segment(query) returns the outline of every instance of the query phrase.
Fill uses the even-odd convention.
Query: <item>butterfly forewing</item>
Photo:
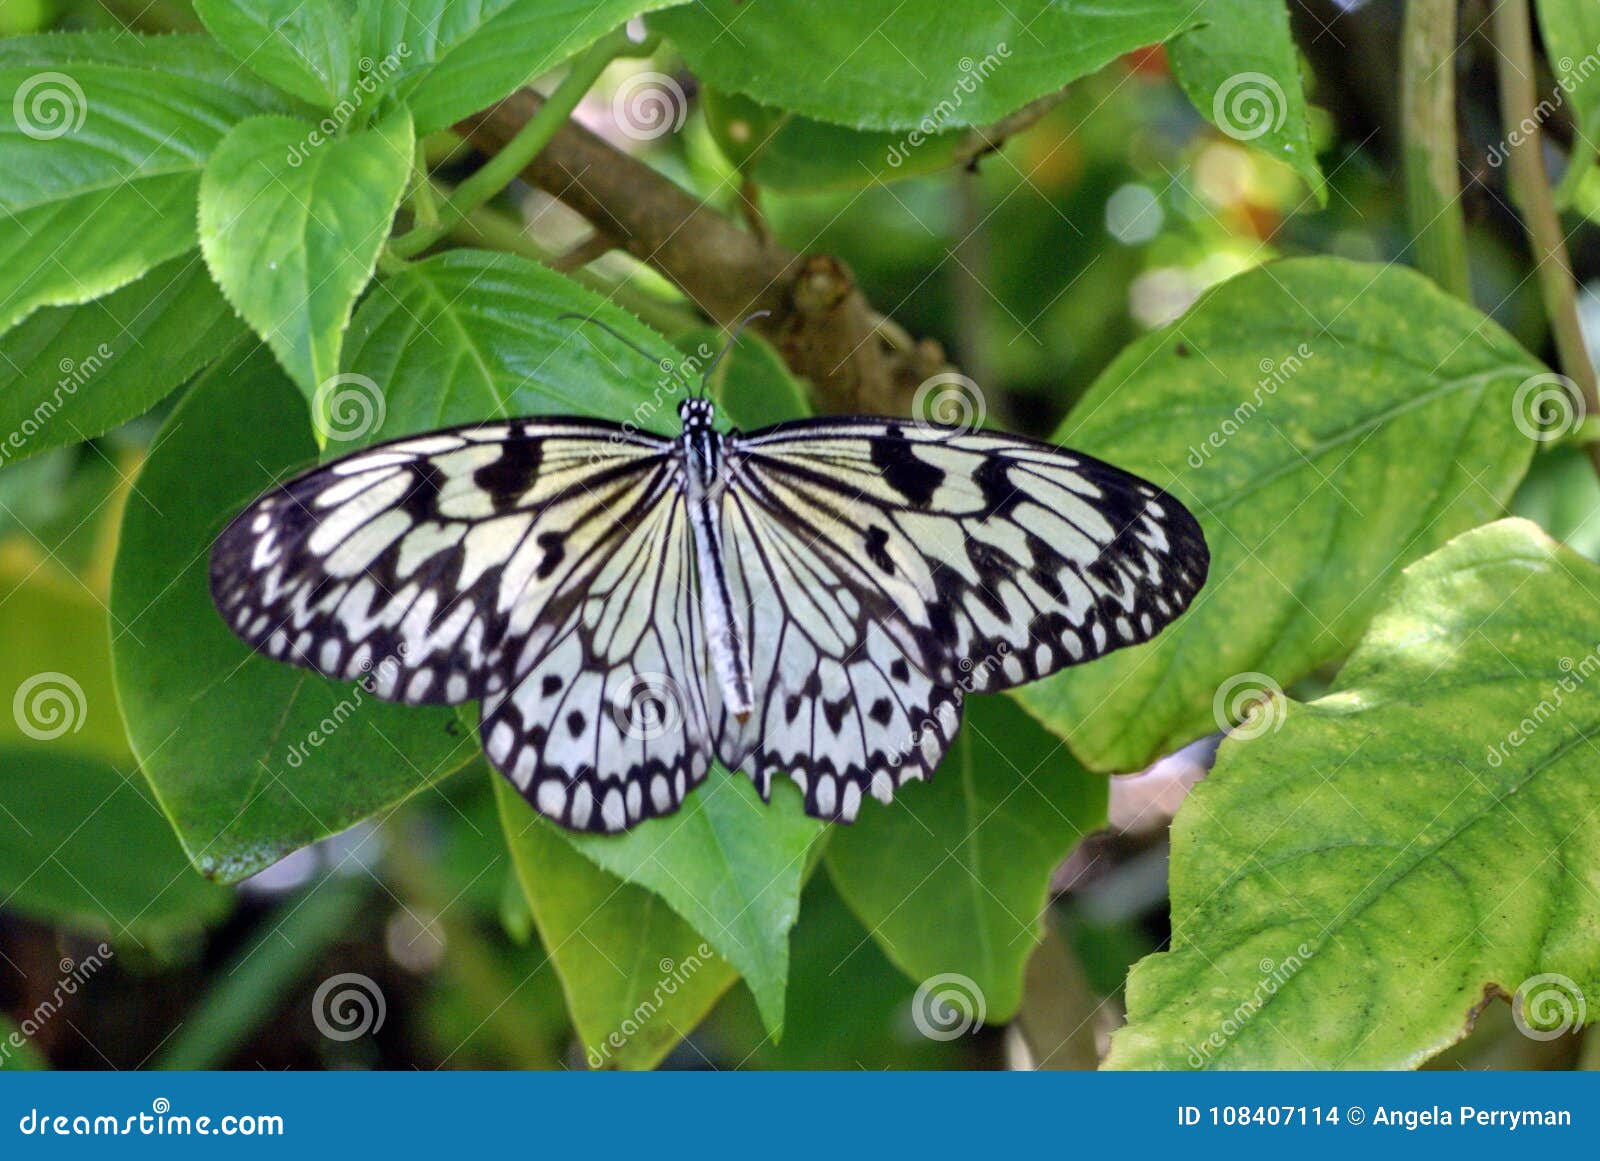
[[[430,433],[363,450],[268,491],[219,536],[210,560],[213,598],[231,629],[260,652],[342,680],[363,679],[378,697],[418,703],[481,701],[481,737],[490,759],[542,813],[573,829],[615,831],[676,809],[716,758],[749,774],[766,795],[774,775],[794,777],[813,816],[850,821],[868,794],[887,801],[904,781],[929,776],[954,738],[965,693],[1007,687],[1151,637],[1181,612],[1204,581],[1208,555],[1198,527],[1181,505],[1152,485],[1091,458],[1022,438],[861,418],[792,422],[749,435],[708,436],[710,407],[697,401],[683,416],[698,425],[699,443],[638,434],[619,425],[583,420],[517,420]],[[706,568],[726,576],[729,608],[714,608],[748,663],[754,700],[749,713],[729,713],[707,644]],[[713,445],[713,486],[690,495],[690,457]],[[695,546],[694,521],[720,528],[720,549]]]

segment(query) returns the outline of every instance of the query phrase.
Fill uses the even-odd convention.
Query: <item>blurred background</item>
[[[387,818],[316,845],[233,888],[210,888],[189,872],[113,721],[103,717],[44,752],[9,734],[0,741],[40,812],[84,809],[51,792],[68,777],[100,777],[88,816],[55,850],[27,851],[28,815],[1,819],[0,1011],[29,1033],[0,1067],[582,1068],[560,989],[514,880],[485,773],[470,768]],[[847,261],[873,304],[912,335],[935,337],[984,389],[994,423],[1046,434],[1123,345],[1180,314],[1206,287],[1274,257],[1324,253],[1371,261],[1407,261],[1396,131],[1399,4],[1310,0],[1292,5],[1329,200],[1321,210],[1295,173],[1207,126],[1177,88],[1159,49],[1126,58],[1078,84],[1041,122],[975,167],[902,179],[841,160],[833,189],[794,192],[778,158],[763,176],[759,218],[779,241]],[[782,1044],[770,1044],[744,988],[736,986],[663,1065],[682,1068],[1093,1067],[1121,1013],[1119,991],[1130,964],[1166,940],[1166,823],[1211,758],[1214,739],[1113,783],[1109,828],[1086,838],[1057,871],[1045,938],[1030,967],[1027,1000],[1016,1024],[947,1042],[922,1035],[910,1013],[914,984],[890,964],[821,874],[812,878],[793,937],[788,1023]],[[104,610],[122,495],[163,415],[158,411],[101,440],[0,467],[0,689],[31,675],[29,641],[72,639],[111,704]],[[670,54],[614,67],[578,113],[581,121],[734,216],[742,215],[728,155],[753,110],[709,102]],[[1499,135],[1491,48],[1474,34],[1487,5],[1465,4],[1458,85],[1475,299],[1535,353],[1550,354],[1527,255],[1498,170],[1483,155]],[[1592,556],[1600,549],[1599,490],[1579,450],[1541,455],[1514,506]],[[1506,1006],[1492,1005],[1472,1037],[1433,1066],[1569,1067],[1600,1058],[1600,1038],[1569,1036],[1543,1044],[1515,1034]],[[197,27],[182,4],[0,0],[4,33],[128,24],[149,31]],[[611,95],[646,68],[674,77],[688,113],[681,131],[647,141],[616,128]],[[658,276],[615,253],[590,264],[583,276],[663,328],[698,322]],[[552,253],[582,238],[583,224],[542,194],[518,186],[496,211]],[[1592,225],[1570,238],[1592,335],[1600,340],[1600,253]],[[472,150],[446,139],[429,143],[444,173],[471,171]],[[317,1016],[336,1000],[372,1030],[347,1039]],[[105,881],[106,844],[139,882]],[[338,1000],[351,973],[376,986]],[[1547,133],[1558,150],[1566,137],[1560,114]]]

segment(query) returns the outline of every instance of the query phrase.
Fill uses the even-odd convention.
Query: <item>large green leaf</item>
[[[788,969],[788,935],[797,918],[808,853],[822,826],[804,814],[799,796],[787,781],[774,789],[771,802],[764,805],[749,778],[714,765],[706,783],[691,793],[678,813],[645,822],[618,836],[570,834],[568,841],[598,866],[661,897],[745,978],[773,1035],[781,1034]]]
[[[1216,767],[1180,810],[1172,837],[1172,950],[1142,960],[1128,982],[1129,1025],[1115,1037],[1110,1064],[1120,1067],[1411,1067],[1466,1035],[1478,1006],[1494,995],[1519,995],[1518,1018],[1539,1036],[1573,1025],[1600,987],[1600,827],[1593,788],[1600,700],[1600,570],[1521,520],[1506,520],[1465,534],[1409,568],[1329,694],[1305,706],[1279,697],[1258,707],[1248,741],[1225,741]]]
[[[43,308],[0,336],[0,432],[7,433],[0,445],[0,461],[14,461],[51,448],[99,436],[150,409],[192,374],[248,333],[215,286],[197,252],[192,251],[159,266],[92,305]]]
[[[52,922],[103,931],[136,941],[219,917],[229,906],[229,892],[200,878],[186,862],[156,804],[130,764],[125,772],[100,759],[41,744],[23,747],[0,745],[0,895],[0,905]]]
[[[1041,728],[1009,697],[969,698],[956,742],[929,785],[903,788],[891,808],[866,809],[858,823],[833,835],[824,859],[836,887],[895,964],[917,982],[956,974],[981,998],[988,1021],[998,1024],[1011,1019],[1021,1000],[1023,971],[1038,939],[1052,871],[1084,834],[1105,824],[1107,780],[1081,770],[1060,740]]]
[[[329,140],[310,124],[287,117],[258,117],[236,127],[219,146],[207,166],[200,186],[199,219],[201,247],[212,274],[239,312],[268,343],[297,384],[312,398],[337,373],[344,333],[357,297],[371,276],[413,164],[414,141],[410,119],[402,111],[376,128]]]
[[[618,879],[592,863],[566,842],[557,827],[532,811],[503,778],[494,778],[509,848],[544,944],[560,976],[587,1063],[594,1068],[646,1068],[654,1065],[705,1016],[737,977],[732,968],[656,894]]]
[[[1325,183],[1312,148],[1297,50],[1291,34],[1288,9],[1281,0],[1202,0],[1197,16],[1205,23],[1173,40],[1168,48],[1175,78],[1198,110],[1229,137],[1252,144],[1294,168],[1306,181],[1321,204],[1326,202]]]
[[[829,11],[823,20],[807,0],[765,0],[757,5],[728,0],[700,0],[660,14],[650,22],[666,32],[698,75],[716,88],[811,117],[864,129],[913,130],[928,134],[991,122],[1140,46],[1163,42],[1197,22],[1193,0],[1125,0],[1113,6],[1091,0],[1025,0],[1001,5],[985,0],[952,0],[938,5],[906,4],[899,0],[861,0]]]
[[[465,5],[447,0],[369,0],[363,28],[364,51],[393,90],[403,96],[415,116],[418,134],[432,133],[490,105],[557,66],[632,17],[683,0],[491,0]]]
[[[195,11],[211,34],[251,71],[289,93],[326,108],[333,108],[350,95],[356,82],[360,19],[358,0],[196,0]]]
[[[241,361],[225,359],[203,377],[170,416],[131,496],[123,520],[112,590],[112,613],[119,630],[112,647],[117,689],[132,746],[193,863],[209,876],[229,880],[245,876],[296,849],[405,798],[477,754],[477,742],[448,709],[407,707],[379,702],[356,686],[339,684],[253,653],[227,630],[209,598],[207,553],[212,540],[239,508],[291,469],[316,458],[304,402],[261,347]]]
[[[1352,648],[1391,575],[1452,535],[1498,515],[1526,469],[1534,446],[1513,421],[1519,384],[1545,370],[1497,325],[1410,270],[1319,258],[1273,263],[1214,287],[1180,320],[1130,345],[1099,378],[1057,432],[1057,441],[1100,456],[1165,486],[1199,518],[1212,552],[1211,577],[1189,612],[1152,642],[1022,689],[1020,698],[1093,768],[1130,770],[1224,724],[1214,706],[1228,706],[1238,682],[1289,684]]]
[[[42,305],[85,303],[195,246],[195,197],[205,159],[235,121],[285,107],[283,98],[245,72],[207,37],[149,37],[94,33],[23,37],[0,42],[0,98],[7,98],[18,115],[0,120],[0,330]]]
[[[620,309],[549,268],[513,255],[461,249],[414,264],[380,281],[352,323],[346,358],[348,407],[341,412],[337,395],[326,400],[330,411],[319,422],[345,450],[361,439],[375,440],[504,415],[570,414],[603,417],[662,433],[677,429],[676,404],[696,378],[692,367],[660,336]],[[583,324],[587,317],[604,323],[661,359],[651,362],[597,326]]]

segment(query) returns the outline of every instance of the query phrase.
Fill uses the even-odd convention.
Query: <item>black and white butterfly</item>
[[[431,432],[364,449],[272,489],[247,507],[216,540],[209,565],[212,596],[227,625],[257,651],[340,680],[364,679],[377,697],[409,703],[481,702],[480,735],[489,760],[544,814],[573,830],[616,831],[677,809],[717,759],[750,775],[765,798],[775,774],[793,777],[812,816],[851,822],[867,793],[887,802],[903,782],[929,777],[952,741],[965,693],[1005,689],[1152,637],[1184,610],[1206,578],[1209,553],[1194,517],[1156,486],[1092,458],[1020,436],[869,417],[796,420],[750,433],[716,431],[711,401],[689,397],[678,407],[683,431],[672,439],[593,419],[520,418]]]

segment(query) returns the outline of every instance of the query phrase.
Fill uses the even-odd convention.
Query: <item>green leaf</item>
[[[7,433],[0,445],[0,461],[14,461],[56,447],[100,436],[150,409],[201,367],[224,352],[247,333],[209,276],[196,251],[168,261],[89,307],[54,307],[39,310],[0,337],[0,432]]]
[[[1240,740],[1225,741],[1214,772],[1194,790],[1177,817],[1172,836],[1172,950],[1140,961],[1128,983],[1129,1024],[1113,1040],[1113,1067],[1384,1068],[1414,1066],[1466,1035],[1478,1006],[1494,995],[1521,993],[1523,1019],[1542,1036],[1600,988],[1600,903],[1591,887],[1600,876],[1600,821],[1593,798],[1595,738],[1600,728],[1600,571],[1523,520],[1507,520],[1466,533],[1408,569],[1329,694],[1305,706],[1279,697],[1259,707]]]
[[[1303,177],[1322,206],[1327,202],[1325,183],[1312,146],[1297,51],[1292,37],[1287,6],[1279,0],[1202,0],[1197,14],[1204,23],[1170,42],[1169,57],[1175,78],[1198,111],[1232,139],[1249,143],[1288,165]]]
[[[503,777],[494,780],[509,848],[542,940],[562,980],[569,1010],[591,1068],[649,1068],[655,1064],[705,1016],[737,976],[657,894],[624,882],[593,864],[566,842],[558,828],[535,813]]]
[[[404,98],[415,117],[418,135],[430,134],[490,105],[566,61],[616,27],[641,14],[682,0],[489,0],[465,6],[451,0],[371,0],[362,31],[366,55],[376,61],[375,73],[389,79],[390,88]]]
[[[111,933],[137,942],[218,918],[229,908],[230,892],[200,879],[186,863],[150,793],[130,766],[126,773],[100,759],[43,746],[18,747],[3,744],[0,749],[0,891],[6,907],[49,922]]]
[[[1024,688],[1019,697],[1093,769],[1137,770],[1157,756],[1224,725],[1234,678],[1287,685],[1350,651],[1393,574],[1457,532],[1497,516],[1527,468],[1533,446],[1513,422],[1518,384],[1545,370],[1494,323],[1410,270],[1318,258],[1271,263],[1215,287],[1177,322],[1130,345],[1103,373],[1056,433],[1056,441],[1099,456],[1165,486],[1200,519],[1212,554],[1210,578],[1189,612],[1154,641]]]
[[[356,80],[360,17],[356,0],[196,0],[195,10],[207,30],[242,63],[259,76],[287,92],[324,108],[332,108],[351,94]]]
[[[343,336],[357,297],[370,279],[410,173],[415,145],[410,121],[403,111],[376,128],[327,141],[312,125],[286,117],[253,118],[232,130],[208,163],[200,188],[199,228],[202,250],[212,274],[241,315],[267,341],[291,377],[310,398],[338,371]]]
[[[930,783],[901,789],[891,809],[865,809],[859,822],[834,834],[824,858],[834,884],[892,961],[916,982],[951,973],[963,976],[981,998],[989,1023],[1004,1023],[1014,1015],[1021,1000],[1023,971],[1041,933],[1039,918],[1048,901],[1051,873],[1084,834],[1106,823],[1107,780],[1082,771],[1060,740],[1038,726],[1010,697],[970,697],[956,741]]]
[[[713,766],[706,782],[690,794],[677,814],[645,822],[619,835],[568,834],[567,841],[598,866],[659,896],[741,974],[753,993],[770,1033],[781,1034],[788,969],[788,937],[799,913],[799,899],[810,848],[823,829],[821,823],[804,815],[801,799],[789,783],[776,787],[770,803],[763,803],[748,777]]]
[[[357,439],[380,439],[506,415],[566,414],[607,418],[659,433],[676,430],[676,403],[698,379],[699,367],[679,358],[667,341],[626,312],[547,267],[513,255],[476,250],[457,250],[414,264],[380,282],[352,323],[346,359],[350,404],[382,398],[382,410],[339,415],[337,395],[324,401],[331,410],[318,421],[345,450]],[[606,323],[649,352],[660,351],[660,362],[651,362],[584,318]],[[580,319],[561,319],[563,313],[577,313]]]
[[[713,136],[726,158],[761,186],[775,191],[804,193],[825,190],[851,190],[939,171],[954,164],[964,131],[936,133],[912,143],[903,132],[857,130],[767,106],[743,96],[706,90],[699,95]]]
[[[1592,463],[1584,450],[1574,447],[1556,449],[1537,456],[1510,504],[1511,513],[1535,521],[1550,534],[1589,559],[1600,561],[1600,486]]]
[[[28,1071],[45,1069],[46,1065],[44,1058],[32,1041],[21,1029],[6,1016],[0,1014],[0,1071]]]
[[[118,712],[112,679],[110,639],[105,608],[97,594],[62,569],[14,553],[0,555],[0,698],[0,747],[15,748],[37,743],[51,750],[95,756],[124,768],[132,765],[132,757]]]
[[[244,72],[207,37],[145,37],[124,33],[55,34],[0,41],[0,99],[8,99],[18,114],[0,122],[0,329],[7,328],[39,306],[81,303],[103,295],[195,246],[195,198],[204,161],[233,122],[284,107],[283,98]]]
[[[662,13],[650,22],[668,35],[701,80],[718,89],[821,120],[863,129],[914,130],[927,134],[990,123],[1141,46],[1162,42],[1196,23],[1194,4],[1185,0],[1126,0],[1113,6],[1085,0],[1027,0],[1001,5],[985,0],[951,0],[934,8],[909,6],[897,0],[858,0],[819,19],[813,5],[803,0],[766,0],[744,5],[735,0],[702,0]]]
[[[478,754],[477,742],[448,709],[409,707],[379,702],[356,686],[339,684],[253,653],[227,630],[209,599],[207,550],[228,519],[275,480],[316,458],[303,400],[259,346],[241,362],[225,359],[204,376],[171,414],[126,505],[113,581],[111,616],[120,629],[112,647],[117,689],[131,744],[193,863],[209,876],[232,881],[254,872],[297,848],[401,801]]]

